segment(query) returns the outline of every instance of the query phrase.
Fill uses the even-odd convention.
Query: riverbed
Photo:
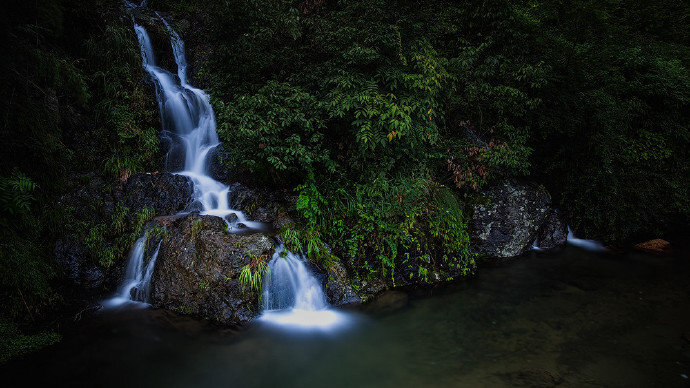
[[[1,380],[14,387],[34,384],[106,386],[273,386],[294,387],[317,386],[339,387],[360,386],[404,387],[440,386],[495,387],[507,386],[568,387],[661,387],[688,386],[690,369],[690,265],[688,257],[659,257],[639,253],[617,254],[584,251],[573,246],[556,253],[531,253],[510,262],[480,268],[476,276],[431,290],[388,293],[378,302],[357,310],[346,310],[347,323],[331,330],[287,330],[258,321],[243,330],[232,330],[162,310],[138,308],[96,313],[79,321],[60,344],[0,368]]]

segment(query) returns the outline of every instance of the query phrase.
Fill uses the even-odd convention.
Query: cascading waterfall
[[[215,215],[225,219],[229,227],[236,228],[240,223],[249,228],[260,229],[264,224],[247,220],[244,214],[240,211],[230,208],[228,199],[230,187],[210,177],[208,171],[209,153],[220,144],[216,130],[215,115],[208,96],[203,90],[190,86],[186,78],[187,63],[184,50],[184,43],[179,36],[161,16],[162,21],[169,33],[177,70],[177,77],[168,71],[157,66],[149,35],[144,27],[135,23],[134,27],[141,47],[143,66],[154,83],[162,120],[164,136],[172,140],[166,163],[168,168],[175,164],[175,158],[184,159],[183,169],[176,174],[187,176],[194,182],[194,198],[201,206],[201,214]],[[231,223],[225,218],[232,213],[238,218]]]
[[[305,259],[301,256],[285,250],[282,245],[278,245],[274,254],[268,265],[269,269],[263,282],[263,297],[264,311],[261,317],[262,321],[301,328],[333,328],[346,323],[346,315],[330,309],[326,296],[320,283],[311,273],[307,267]]]
[[[207,158],[211,150],[219,144],[216,128],[215,116],[207,94],[200,90],[189,85],[186,79],[186,60],[183,41],[165,20],[161,18],[169,33],[176,63],[178,68],[177,77],[168,71],[157,66],[154,51],[149,35],[144,27],[134,22],[134,27],[140,46],[143,67],[154,84],[161,117],[163,137],[171,139],[171,145],[166,162],[166,168],[171,165],[171,158],[181,157],[184,161],[184,168],[176,173],[190,177],[194,184],[194,200],[201,205],[201,214],[215,215],[225,219],[229,227],[236,228],[240,223],[249,228],[262,228],[262,223],[248,221],[242,212],[230,208],[228,197],[230,193],[229,187],[211,178],[207,171]],[[136,241],[131,251],[125,276],[117,294],[113,298],[106,302],[106,306],[116,306],[129,301],[136,302],[147,302],[158,249],[144,268],[144,259],[147,234]],[[236,219],[231,223],[225,217],[235,213]],[[140,7],[129,2],[129,7]]]
[[[184,167],[177,174],[188,176],[194,182],[194,198],[201,206],[201,214],[215,215],[225,219],[231,228],[242,222],[247,228],[262,229],[263,223],[248,221],[242,212],[230,208],[228,197],[231,189],[226,185],[213,179],[208,172],[208,157],[211,150],[220,144],[216,130],[215,116],[207,93],[188,84],[186,74],[187,64],[183,41],[166,20],[157,14],[168,31],[177,69],[177,76],[157,66],[152,44],[146,29],[134,21],[134,28],[140,44],[143,67],[154,83],[163,126],[163,136],[172,142],[166,159],[166,169],[174,164],[176,158],[184,159]],[[264,282],[263,298],[265,309],[261,319],[268,322],[306,327],[332,327],[345,321],[344,314],[330,310],[322,287],[310,272],[301,257],[285,250],[280,244],[269,264],[270,271]],[[116,297],[110,300],[116,304],[132,300],[146,302],[150,291],[151,280],[160,243],[144,269],[144,260],[147,234],[134,243],[124,281]],[[236,215],[236,220],[230,223],[226,217],[231,214]]]

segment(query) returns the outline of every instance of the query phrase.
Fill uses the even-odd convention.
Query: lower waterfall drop
[[[124,278],[115,296],[104,302],[104,307],[114,307],[129,303],[140,303],[148,305],[151,280],[160,248],[161,242],[158,243],[155,250],[144,267],[146,252],[146,248],[148,237],[148,232],[135,242],[129,256],[128,264]]]
[[[269,270],[264,277],[262,294],[264,309],[260,321],[305,329],[331,329],[340,327],[347,323],[347,318],[344,313],[330,309],[326,296],[320,283],[309,270],[303,257],[285,250],[282,245],[278,245],[274,254],[269,263]]]

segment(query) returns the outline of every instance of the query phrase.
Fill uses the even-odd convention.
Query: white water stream
[[[568,244],[579,247],[586,250],[593,251],[606,251],[607,249],[601,242],[593,240],[580,239],[575,237],[572,229],[568,225],[568,231],[567,240]]]
[[[346,314],[330,309],[326,296],[320,283],[308,269],[304,258],[288,251],[279,244],[269,264],[269,269],[263,282],[263,298],[264,311],[260,319],[267,322],[299,328],[318,328],[323,329],[341,326],[347,322]]]
[[[224,219],[232,231],[241,223],[248,228],[262,229],[263,223],[249,221],[241,211],[230,208],[229,201],[230,188],[208,175],[209,152],[220,144],[216,130],[215,115],[208,96],[203,90],[192,87],[187,80],[187,64],[183,41],[166,20],[157,14],[168,32],[177,68],[177,76],[158,66],[150,38],[145,28],[135,22],[134,26],[140,45],[143,67],[155,85],[158,104],[160,109],[163,135],[172,141],[165,165],[170,166],[172,158],[184,158],[184,169],[176,173],[189,177],[194,183],[194,200],[201,204],[201,214],[218,216]],[[264,282],[263,299],[265,303],[265,310],[261,317],[262,321],[283,325],[325,328],[344,323],[345,314],[330,310],[321,285],[306,267],[304,259],[286,250],[279,244],[269,265],[270,270]],[[117,295],[106,304],[117,305],[132,301],[148,302],[151,279],[158,254],[158,247],[148,263],[144,269],[144,260],[147,235],[137,240],[132,249],[124,281]],[[233,213],[237,217],[225,218]]]

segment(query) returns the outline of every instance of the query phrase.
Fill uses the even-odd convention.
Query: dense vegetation
[[[688,164],[690,78],[688,72],[688,4],[681,1],[635,1],[585,2],[492,0],[479,3],[467,1],[274,1],[260,3],[208,1],[199,6],[157,1],[156,7],[165,8],[182,18],[189,14],[204,22],[204,29],[190,29],[207,43],[199,79],[214,95],[222,136],[235,156],[229,164],[281,187],[295,187],[299,193],[298,207],[307,222],[306,234],[344,248],[338,253],[347,258],[377,257],[365,264],[384,270],[401,251],[465,260],[467,253],[461,247],[445,244],[439,253],[430,248],[442,241],[466,241],[461,207],[472,202],[471,193],[487,182],[507,176],[526,177],[544,184],[580,234],[618,245],[658,235],[677,239],[690,215]],[[437,237],[426,234],[447,210],[434,199],[450,189],[461,201],[454,220]],[[423,229],[425,236],[411,236]]]
[[[526,178],[544,184],[577,231],[589,237],[620,244],[660,235],[681,242],[690,220],[690,94],[689,4],[681,0],[624,0],[571,2],[555,0],[419,1],[318,0],[206,1],[150,0],[150,8],[171,12],[192,56],[196,81],[213,95],[221,137],[232,156],[228,165],[263,183],[296,192],[300,227],[282,232],[288,243],[303,244],[314,260],[345,259],[364,276],[427,277],[422,267],[415,264],[432,262],[469,270],[474,259],[468,248],[467,213],[481,187],[504,177]],[[53,334],[37,334],[34,344],[16,325],[32,335],[45,325],[41,317],[64,302],[52,255],[55,240],[66,234],[79,235],[95,260],[107,267],[124,254],[143,215],[129,215],[122,207],[111,220],[86,217],[68,206],[55,206],[60,196],[88,183],[95,172],[112,185],[134,173],[159,169],[158,116],[151,88],[144,83],[135,35],[119,0],[12,2],[4,8],[2,50],[8,54],[0,63],[0,84],[6,96],[0,104],[2,139],[0,181],[0,296],[4,307],[0,331],[7,340],[0,345],[16,353],[57,339]]]
[[[88,185],[94,175],[104,175],[109,185],[135,172],[151,170],[155,163],[158,150],[158,110],[141,76],[141,60],[131,24],[118,2],[45,0],[32,2],[12,1],[3,7],[1,50],[7,54],[0,63],[0,84],[5,96],[0,104],[0,135],[4,140],[0,146],[0,296],[3,308],[0,318],[0,361],[56,340],[58,336],[51,332],[58,324],[52,314],[70,303],[52,257],[56,239],[71,234],[77,236],[91,252],[93,259],[108,267],[129,248],[132,241],[128,233],[135,225],[125,217],[127,209],[119,209],[113,219],[100,218],[101,205],[95,201],[80,209],[59,201],[61,195]],[[22,335],[18,325],[28,330],[31,335]]]

